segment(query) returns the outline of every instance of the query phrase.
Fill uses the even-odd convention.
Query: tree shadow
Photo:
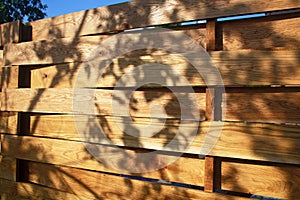
[[[122,17],[126,18],[126,15],[133,15],[145,24],[152,24],[148,15],[151,11],[151,7],[147,7],[142,11],[134,9],[138,7],[144,7],[144,1],[137,1],[133,4],[126,4],[130,7],[116,13],[115,6],[106,7],[107,16],[94,25],[100,30],[111,30],[107,32],[94,32],[91,34],[87,34],[84,29],[86,21],[91,14],[97,16],[99,11],[95,9],[91,11],[87,11],[83,13],[80,24],[77,30],[73,30],[74,36],[70,39],[68,43],[61,43],[60,39],[46,40],[34,43],[34,50],[37,57],[41,60],[49,59],[49,62],[42,67],[48,67],[53,64],[57,64],[57,70],[53,77],[52,81],[49,85],[49,88],[59,87],[60,80],[67,78],[71,83],[85,59],[85,55],[78,46],[82,37],[89,35],[113,35],[131,26]],[[54,177],[53,179],[43,180],[37,177],[33,177],[37,182],[54,188],[58,187],[62,190],[77,194],[78,191],[68,191],[73,187],[69,184],[77,183],[95,198],[101,199],[104,198],[73,173],[84,172],[76,169],[68,169],[61,166],[50,165],[46,165],[35,173],[46,173],[48,176],[43,177]],[[162,104],[168,117],[160,131],[151,138],[158,138],[164,146],[168,144],[175,137],[180,113],[180,107],[178,99],[173,95],[167,101]],[[238,39],[243,45],[238,49],[246,49],[251,48],[268,50],[272,47],[289,48],[295,48],[295,46],[284,45],[287,43],[299,45],[299,40],[292,38],[287,38],[277,33],[270,27],[264,27],[264,32],[268,33],[272,35],[271,39],[266,43],[259,43],[255,48],[253,46],[257,38],[252,41],[253,43],[248,44],[249,35],[254,35],[256,30],[262,27],[255,26],[251,33],[237,35]],[[144,134],[129,122],[127,117],[120,116],[120,123],[125,125],[123,133],[119,139],[124,147],[135,147],[152,149],[144,146],[140,136]],[[250,63],[243,64],[246,66],[250,65],[254,72],[248,73],[244,71],[244,77],[242,81],[246,85],[251,84],[254,75],[257,83],[266,81],[264,75],[260,72],[254,70],[264,64],[265,59],[255,59],[256,56],[250,50],[249,53],[238,54],[231,60],[245,60],[252,58]],[[102,77],[109,76],[118,81],[121,77],[120,74],[126,73],[128,68],[132,65],[130,57],[116,58],[119,65],[111,64]],[[104,132],[110,132],[115,128],[110,125],[109,116],[99,116],[98,121],[91,120],[87,121],[86,137],[91,138],[95,138],[99,137],[98,131],[90,133],[90,129],[97,129],[98,125],[100,124]],[[154,87],[140,89],[147,104],[158,101],[171,92],[162,87],[158,89]],[[276,59],[272,54],[267,52],[263,56],[271,57],[270,62],[273,67],[268,73],[272,75],[269,81],[278,85],[286,79],[280,79],[281,73],[277,70],[284,67],[286,63],[282,63],[280,59]],[[257,97],[249,95],[247,105],[248,109],[250,108],[253,115],[257,114],[264,118],[264,114],[257,105]],[[62,30],[56,26],[58,24],[51,24],[49,30],[47,37],[52,38],[64,38],[66,30]],[[154,184],[150,185],[144,184],[140,196],[142,198],[147,195],[152,194],[151,191],[162,192],[160,184]],[[182,147],[186,147],[189,141],[189,136],[182,134],[180,140],[176,141],[176,145],[172,147],[172,151],[178,152]],[[254,137],[250,136],[249,139],[252,144],[253,153],[264,158],[264,160],[269,160],[260,152],[261,144]],[[228,70],[228,74],[224,73],[224,76],[231,77],[229,82],[238,84],[241,80],[236,66],[234,74],[232,70]],[[45,90],[40,89],[28,108],[28,112],[32,112],[43,95]],[[53,159],[40,153],[31,157],[32,161],[47,163]],[[129,109],[131,113],[135,113],[139,111],[139,100],[132,97],[130,101]],[[282,19],[281,16],[261,18],[266,22],[284,19],[288,16],[288,18],[299,18],[299,13],[284,16]],[[169,20],[180,22],[182,18],[180,15],[180,10],[174,9],[168,15]],[[18,134],[25,135],[34,135],[35,131],[40,119],[38,115],[31,124],[30,131]],[[122,180],[128,189],[128,194],[133,194],[136,188],[133,180],[129,179]],[[239,121],[248,121],[247,113],[235,111],[230,114]],[[272,104],[264,104],[265,110],[269,112],[265,117],[266,120],[271,115],[276,116],[277,112]],[[158,71],[158,76],[164,75],[175,83],[178,82],[178,75]],[[27,147],[33,152],[43,152],[44,148],[38,144],[32,144]],[[130,154],[125,153],[118,164],[123,167],[127,165],[129,160]],[[239,6],[246,7],[248,5],[242,4],[231,7],[221,12],[228,13],[239,8]],[[289,145],[289,152],[297,151],[297,141],[292,141]],[[156,160],[142,160],[146,167],[154,164],[160,160],[159,156]],[[189,194],[181,189],[172,194],[188,198]],[[281,112],[281,120],[290,119],[289,112]],[[61,69],[60,64],[65,64],[70,62],[74,63],[71,69],[68,67]],[[179,4],[188,8],[192,5],[187,1],[181,0]],[[273,151],[277,150],[277,145],[271,141],[265,145],[273,147]],[[133,65],[136,66],[143,64],[145,60],[137,59]],[[142,72],[137,71],[135,78],[139,81],[144,81],[140,78]],[[236,182],[234,188],[236,190],[246,190]],[[141,54],[145,55],[153,53],[153,49],[147,49]],[[285,179],[289,180],[292,178],[290,174],[283,171],[286,175]],[[29,177],[21,177],[18,181],[28,181]],[[160,6],[169,3],[165,0],[159,2]],[[265,101],[271,101],[266,97],[262,95],[261,99]],[[232,167],[229,172],[234,174],[237,170]],[[190,71],[186,70],[185,76],[190,77]],[[163,198],[170,198],[174,196],[167,194]],[[219,2],[213,1],[210,6],[214,6]],[[107,138],[112,139],[113,135],[107,134]],[[7,145],[5,149],[10,149],[15,148]],[[287,198],[292,198],[294,194],[290,193]],[[92,76],[87,69],[86,76]],[[271,89],[271,93],[281,89]],[[205,110],[203,108],[199,113],[204,114]],[[126,134],[129,130],[134,136]],[[69,19],[65,18],[62,22],[68,22]],[[139,38],[139,42],[145,40],[145,38]],[[199,88],[200,92],[203,92],[205,88]],[[225,43],[224,50],[229,50]],[[282,110],[287,106],[283,103]],[[65,55],[69,57],[61,57],[60,54]],[[96,107],[100,113],[101,107]],[[181,30],[177,26],[174,30]],[[270,37],[263,35],[263,39]],[[161,173],[162,180],[165,175]],[[24,136],[19,136],[21,141]],[[116,28],[115,24],[121,24]],[[298,107],[295,103],[292,107]],[[140,160],[134,160],[139,164]],[[124,196],[116,196],[120,199]],[[125,103],[120,100],[119,104]],[[28,70],[38,67],[34,66]],[[22,166],[29,164],[25,162]],[[260,87],[262,85],[258,84],[256,86]],[[143,117],[136,116],[138,119]],[[57,184],[63,184],[59,187]],[[200,24],[197,28],[202,27]],[[299,92],[297,88],[295,92]]]

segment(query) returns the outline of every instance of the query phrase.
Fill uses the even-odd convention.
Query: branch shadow
[[[84,23],[90,14],[98,16],[97,9],[85,12],[79,26],[78,30],[74,30],[75,36],[66,45],[59,42],[61,40],[47,40],[35,43],[34,50],[38,58],[42,60],[47,57],[51,57],[52,62],[57,64],[55,73],[51,82],[48,87],[53,88],[59,87],[60,80],[69,79],[70,86],[76,76],[78,71],[85,59],[82,51],[78,47],[81,38],[85,36],[83,32]],[[64,191],[76,194],[80,192],[72,189],[72,184],[77,184],[95,198],[100,199],[104,199],[107,194],[98,193],[85,182],[73,174],[84,171],[73,169],[68,169],[61,166],[50,165],[46,165],[35,173],[45,173],[44,177],[53,177],[46,180],[39,179],[38,177],[33,177],[37,182]],[[160,104],[164,107],[166,114],[169,118],[165,121],[162,129],[153,136],[154,139],[159,138],[162,144],[166,145],[174,138],[178,125],[178,120],[180,105],[178,100],[175,96],[171,96],[167,101]],[[120,116],[120,123],[125,126],[119,138],[123,146],[128,147],[150,148],[145,146],[140,136],[144,135],[141,131],[131,124],[125,116]],[[255,49],[269,50],[271,47],[290,48],[285,42],[291,44],[296,43],[291,48],[299,47],[299,40],[294,38],[285,38],[270,27],[264,27],[264,32],[271,34],[269,35],[263,35],[263,39],[268,38],[268,42],[257,45]],[[254,72],[248,73],[244,72],[245,77],[241,80],[237,69],[235,74],[230,70],[224,75],[233,78],[229,81],[233,83],[245,82],[251,84],[254,74],[257,82],[265,82],[266,80],[264,75],[254,70],[264,64],[265,58],[261,59],[252,59],[250,63],[243,64],[246,66],[250,65]],[[121,78],[120,74],[124,74],[131,65],[137,66],[143,64],[145,61],[141,59],[136,60],[136,63],[132,64],[130,58],[117,58],[117,66],[113,64],[109,66],[109,70],[104,73],[102,77],[109,76],[116,80]],[[275,116],[279,113],[274,108],[272,103],[263,105],[268,114],[262,113],[257,104],[257,97],[251,96],[248,97],[247,107],[250,109],[253,116],[258,115],[267,120],[271,116]],[[268,73],[272,75],[270,81],[280,84],[286,79],[280,79],[281,73],[280,69],[286,65],[280,59],[276,59],[273,54],[265,53],[265,57],[270,57],[272,68]],[[100,124],[108,139],[113,139],[114,136],[108,133],[115,129],[110,123],[109,116],[99,116],[97,123],[93,120],[87,122],[87,128],[86,132],[89,132]],[[141,88],[140,91],[147,104],[158,101],[171,92],[164,88],[160,88],[160,92],[155,88],[148,90]],[[100,29],[106,25],[102,21],[107,21],[107,27],[111,27],[116,24],[120,24],[127,27],[121,18],[113,17],[116,11],[112,5],[111,7],[107,7],[109,15],[98,24],[94,24]],[[144,7],[144,1],[136,0],[132,10],[126,8],[138,18],[144,19],[144,24],[152,24],[147,15],[151,10],[149,6],[142,12],[133,9],[137,7]],[[159,184],[154,184],[150,185],[144,184],[139,196],[141,199],[151,194],[153,190],[160,194],[162,190]],[[261,145],[257,139],[250,135],[249,140],[252,145],[253,153],[261,157],[265,160],[270,159],[260,152]],[[65,33],[53,24],[49,30],[49,38],[63,38]],[[139,105],[139,100],[133,96],[130,101],[129,110],[132,115],[143,109]],[[173,146],[172,150],[176,152],[187,145],[189,140],[188,136],[181,134],[182,138],[176,142],[177,146]],[[28,108],[28,112],[33,111],[46,90],[40,89]],[[26,133],[20,133],[20,141],[24,135],[34,135],[40,119],[38,115],[31,124],[30,130]],[[248,44],[249,35],[240,34],[238,39],[243,45],[239,49],[244,49],[253,48],[252,43]],[[247,121],[249,116],[248,113],[236,111],[231,113],[231,116],[239,121]],[[163,194],[165,199],[171,198],[175,196],[189,198],[189,193],[182,190],[178,190],[173,194]],[[50,162],[53,158],[44,155],[41,153],[30,157],[34,161],[42,161],[46,163]],[[122,180],[128,189],[128,194],[133,195],[136,189],[134,182],[130,179]],[[255,58],[251,51],[250,53],[238,54],[231,60],[245,60],[251,58]],[[167,16],[174,21],[180,21],[180,10],[175,9]],[[41,152],[45,151],[43,145],[39,144],[33,144],[27,148],[34,152]],[[290,112],[283,112],[286,107],[286,103],[279,102],[278,105],[282,106],[283,111],[280,116],[282,120],[290,119]],[[124,153],[118,164],[123,167],[127,167],[129,154]],[[289,144],[289,152],[296,152],[299,150],[296,139]],[[177,74],[166,74],[166,77],[175,83],[179,80]],[[222,12],[227,13],[240,7],[238,6],[248,7],[242,3],[234,7],[230,7]],[[146,160],[144,167],[150,166],[154,163],[160,161],[160,157],[155,160]],[[274,151],[283,151],[277,148],[278,145],[271,141],[265,146],[271,146]],[[65,64],[70,62],[70,60],[74,60],[72,68],[67,67],[62,70],[60,64]],[[274,17],[268,17],[262,20],[270,21],[286,19],[279,16]],[[236,182],[233,190],[241,191],[246,189]],[[85,136],[91,138],[97,138],[99,134],[97,131]],[[291,174],[284,171],[286,181],[292,179]],[[270,102],[269,97],[263,95],[259,98],[263,101]],[[179,0],[181,5],[191,6],[188,2],[184,0]],[[140,78],[142,73],[138,71],[135,77],[139,81],[144,81]],[[108,33],[98,33],[112,35],[121,30],[112,30]],[[143,55],[154,53],[148,49],[143,51]],[[288,15],[289,17],[298,18],[300,13]],[[295,197],[293,191],[286,198],[291,198]],[[231,168],[230,173],[236,173],[237,169]],[[100,112],[102,106],[96,105],[96,109]],[[188,69],[184,74],[189,78],[190,76]],[[288,106],[297,107],[296,112],[299,111],[298,104]],[[165,0],[158,3],[162,5],[168,2]],[[60,54],[71,56],[60,58]],[[161,178],[165,180],[165,174],[161,173]],[[165,73],[158,71],[158,77]],[[118,199],[125,198],[116,194]],[[85,75],[90,76],[89,71],[87,70]],[[199,113],[206,113],[203,108]],[[104,178],[100,183],[105,185]],[[125,104],[120,99],[119,104]],[[51,63],[48,64],[43,67],[49,67]],[[296,71],[289,71],[289,73],[296,73]],[[117,176],[117,174],[107,174],[113,176]],[[29,181],[27,177],[22,181]],[[255,29],[262,28],[256,25]],[[228,50],[226,45],[223,50]],[[287,70],[292,70],[288,65]],[[7,149],[13,148],[8,145]],[[253,30],[250,35],[255,34]],[[217,2],[213,1],[212,6]],[[140,115],[135,117],[142,118]],[[299,116],[294,117],[298,120]],[[140,38],[141,41],[146,38]],[[300,60],[298,55],[298,64]],[[51,135],[45,137],[51,138]],[[177,27],[175,30],[181,29]],[[130,131],[130,135],[126,134]]]

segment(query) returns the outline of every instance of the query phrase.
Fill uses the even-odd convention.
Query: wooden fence
[[[137,0],[130,2],[74,13],[24,24],[19,21],[0,25],[1,101],[1,126],[0,185],[1,199],[242,199],[252,197],[268,197],[288,199],[296,199],[300,197],[300,28],[300,0],[217,0],[213,1],[197,0],[147,0]],[[159,170],[137,174],[124,172],[107,166],[96,160],[85,148],[86,143],[77,133],[73,109],[73,93],[79,69],[94,49],[104,40],[125,30],[153,26],[171,28],[170,32],[186,34],[206,48],[213,62],[219,69],[225,86],[225,93],[216,85],[207,86],[186,60],[170,53],[158,50],[143,50],[115,58],[96,85],[95,97],[110,102],[113,88],[120,77],[134,67],[146,63],[160,63],[170,66],[189,81],[189,85],[166,85],[178,89],[185,89],[181,86],[192,86],[198,98],[201,118],[196,136],[190,147],[178,160]],[[157,119],[166,116],[166,122],[156,121],[149,129],[162,127],[153,137],[133,137],[121,131],[118,127],[123,126],[128,127],[127,131],[142,132],[143,130],[136,129],[122,116],[114,116],[108,103],[99,105],[101,109],[97,110],[98,122],[111,142],[126,152],[125,156],[119,158],[122,166],[134,167],[134,158],[137,153],[160,150],[173,139],[180,122],[180,107],[174,93],[165,87],[150,87],[144,86],[133,92],[130,111],[135,120],[141,127],[148,125],[150,105],[161,104],[166,110],[166,115],[157,114]],[[223,121],[223,127],[220,137],[211,151],[204,158],[198,155],[213,121]],[[174,147],[160,153],[167,159],[172,159],[189,138],[180,138]],[[255,18],[219,20],[219,18],[264,13]],[[191,22],[196,20],[208,20],[204,23],[181,25],[181,22]],[[146,162],[150,165],[159,162],[159,154],[157,159]],[[77,115],[76,120],[78,124],[84,116]],[[81,91],[93,90],[87,87]],[[166,24],[178,24],[170,27]]]

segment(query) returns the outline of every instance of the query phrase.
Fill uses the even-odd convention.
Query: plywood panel
[[[271,165],[271,166],[261,164],[246,164],[226,162],[222,162],[222,189],[254,194],[258,195],[275,197],[278,198],[290,199],[294,199],[299,197],[300,172],[300,168],[295,166],[291,166],[283,165],[275,166]]]
[[[21,200],[30,199],[52,199],[81,200],[90,200],[93,198],[90,198],[83,196],[76,195],[56,190],[46,187],[40,186],[35,184],[18,182],[14,182],[3,179],[0,179],[0,187],[1,199],[4,200],[18,200],[23,199]]]
[[[84,195],[99,199],[105,199],[109,198],[118,199],[122,198],[137,199],[213,199],[220,198],[222,199],[226,197],[218,194],[205,193],[202,191],[172,186],[162,185],[158,183],[147,182],[125,178],[115,175],[102,174],[96,172],[81,170],[73,168],[61,167],[36,163],[29,163],[29,180],[33,182],[55,188],[60,190],[74,193],[80,195]]]
[[[186,153],[194,154],[198,155],[202,152],[208,152],[209,155],[214,156],[255,160],[270,161],[296,164],[300,164],[299,145],[299,126],[288,126],[263,124],[225,123],[223,127],[221,123],[212,125],[208,122],[201,123],[196,136],[193,141],[189,141],[190,138],[183,136],[177,140],[173,141],[172,145],[168,147],[168,151],[178,152],[182,151]],[[17,157],[37,161],[48,162],[56,164],[66,164],[70,163],[74,166],[85,166],[93,169],[97,164],[91,160],[81,161],[81,165],[75,160],[84,160],[90,158],[84,149],[83,143],[77,142],[29,137],[18,137],[7,135],[4,136],[3,150],[4,154]],[[158,137],[145,138],[143,137],[131,138],[133,142],[127,142],[126,135],[111,135],[110,139],[114,144],[122,146],[136,147],[142,144],[144,148],[153,149],[161,149],[172,141],[173,136],[165,134]],[[183,150],[187,142],[191,144],[188,149]],[[222,133],[218,132],[218,128],[222,128]],[[102,146],[94,146],[95,149]],[[69,147],[72,151],[68,151]]]
[[[299,49],[300,43],[299,36],[300,30],[299,26],[300,20],[300,13],[290,14],[274,16],[270,16],[256,19],[252,19],[232,21],[222,23],[223,31],[223,45],[224,50],[251,49],[277,49],[275,48],[284,49]]]
[[[60,16],[58,17],[41,20],[30,23],[33,30],[33,40],[38,40],[61,37],[74,37],[84,35],[107,32],[126,29],[172,23],[177,22],[228,16],[251,13],[256,13],[275,10],[299,8],[299,3],[296,1],[289,1],[279,0],[270,4],[261,0],[259,1],[249,0],[241,2],[238,0],[229,1],[225,0],[221,0],[212,2],[202,1],[171,1],[137,1],[98,8]],[[43,27],[50,27],[46,29]]]
[[[4,156],[0,155],[0,178],[13,181],[16,181],[16,176],[17,174],[16,169],[17,165],[16,163],[16,159],[8,156]]]
[[[13,112],[0,112],[0,133],[12,134],[16,134],[17,132],[18,114],[19,113]]]
[[[18,20],[18,21],[1,24],[0,33],[0,46],[3,46],[10,43],[17,43],[21,41],[21,34],[22,24],[20,20]]]
[[[226,116],[222,119],[230,121],[255,121],[275,123],[286,122],[299,123],[300,119],[299,113],[300,109],[299,104],[300,92],[291,92],[277,91],[270,92],[266,91],[256,92],[256,90],[245,91],[240,93],[228,93],[224,94],[224,98],[226,98]]]
[[[300,55],[300,51],[295,50],[287,51],[262,51],[241,50],[237,51],[226,51],[208,52],[211,60],[213,65],[217,67],[221,75],[224,85],[296,85],[300,83],[300,63],[299,59]],[[205,82],[198,71],[184,58],[185,54],[182,56],[160,52],[153,52],[150,56],[145,52],[139,56],[133,55],[115,58],[111,65],[107,66],[101,77],[95,86],[100,87],[114,87],[124,74],[131,78],[126,80],[126,86],[136,86],[137,82],[144,80],[140,77],[145,76],[154,81],[163,75],[165,70],[159,70],[157,63],[167,65],[170,69],[167,75],[164,77],[166,86],[184,86],[188,85],[197,86],[210,84]],[[86,65],[83,63],[71,63],[69,64],[64,64],[38,68],[31,70],[31,87],[36,88],[46,88],[50,87],[61,88],[69,88],[78,87],[80,83],[87,79],[88,73],[83,73],[79,74],[80,69]],[[143,70],[134,71],[140,66],[146,63],[153,63]],[[187,82],[180,81],[183,77],[187,79]],[[77,87],[75,84],[77,80]]]
[[[51,88],[47,89],[7,89],[2,91],[1,108],[2,111],[11,111],[57,113],[69,113],[92,114],[104,115],[129,116],[129,112],[134,117],[172,118],[181,118],[181,111],[183,114],[185,119],[197,119],[199,114],[204,112],[205,104],[205,93],[188,93],[184,92],[172,93],[166,90],[162,91],[155,90],[143,91],[133,91],[135,92],[116,90],[108,90],[98,89],[100,90],[84,89],[75,90],[71,89],[56,89]],[[126,95],[131,95],[128,101]]]

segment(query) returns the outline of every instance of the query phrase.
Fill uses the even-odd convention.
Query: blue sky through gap
[[[63,4],[61,0],[42,0],[42,2],[48,5],[48,7],[46,11],[47,15],[47,18],[66,14],[79,11],[86,10],[99,7],[104,6],[131,1],[129,0],[78,0],[65,0]],[[264,15],[266,14],[262,13],[260,14],[248,15],[231,17],[223,18],[218,19],[218,21],[223,21],[240,19],[244,18],[259,17],[266,16]],[[201,21],[187,22],[182,25],[186,25],[198,23],[207,23],[205,22],[207,21],[203,20]]]
[[[42,0],[42,2],[48,6],[47,11],[46,9],[47,17],[48,18],[66,14],[74,12],[96,8],[103,6],[115,4],[124,2],[128,2],[128,0],[63,0],[65,1],[59,0]]]

